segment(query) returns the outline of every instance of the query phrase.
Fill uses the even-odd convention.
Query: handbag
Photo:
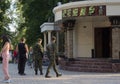
[[[2,59],[2,54],[0,52],[0,61],[2,61],[3,57]]]
[[[1,62],[3,58],[1,57],[3,56],[0,56],[0,60]]]

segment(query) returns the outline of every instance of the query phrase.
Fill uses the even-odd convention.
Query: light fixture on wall
[[[83,28],[87,28],[87,26],[83,26]]]

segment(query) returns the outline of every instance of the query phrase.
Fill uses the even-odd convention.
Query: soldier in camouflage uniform
[[[43,47],[41,43],[42,43],[42,40],[43,39],[39,38],[37,43],[33,46],[33,60],[35,64],[34,68],[35,72],[35,75],[39,74],[38,73],[38,68],[40,72],[40,75],[43,75],[42,69],[42,65],[43,51]]]
[[[56,57],[56,43],[55,45],[56,38],[53,36],[51,39],[52,43],[51,41],[51,44],[48,44],[46,48],[47,50],[47,54],[50,61],[50,62],[47,69],[45,76],[46,78],[50,78],[52,76],[49,76],[49,73],[52,66],[54,71],[55,71],[56,75],[56,77],[58,77],[62,75],[63,74],[58,73],[57,69],[56,68],[56,59],[55,61]]]

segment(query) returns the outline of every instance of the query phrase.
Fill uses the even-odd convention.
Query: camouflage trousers
[[[42,59],[35,59],[34,62],[35,63],[34,68],[35,72],[38,72],[38,69],[42,75]]]

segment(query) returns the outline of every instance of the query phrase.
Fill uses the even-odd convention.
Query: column
[[[59,33],[60,32],[56,31],[56,35],[57,39],[56,41],[57,43],[56,42],[57,46],[57,52],[59,52]]]
[[[46,37],[46,32],[44,32],[44,51],[46,51],[46,42],[47,44]]]
[[[115,59],[120,59],[120,19],[119,21],[120,16],[111,16],[110,15],[109,20],[111,24],[112,30],[112,58]]]
[[[73,30],[75,23],[76,20],[74,19],[71,19],[67,20],[63,22],[64,28],[64,29],[67,33],[66,34],[66,38],[65,40],[66,42],[65,41],[66,47],[65,51],[66,49],[66,54],[69,60],[73,60]]]
[[[68,30],[67,33],[67,54],[68,58],[71,58],[69,59],[73,58],[73,30]]]
[[[48,43],[51,43],[51,31],[48,31]]]
[[[115,27],[115,28],[112,29],[112,58],[115,59],[120,59],[120,28]]]
[[[64,53],[67,58],[68,58],[68,53],[67,55],[68,50],[67,41],[67,31],[63,32],[65,33],[65,38],[64,36],[65,40],[65,46],[64,44],[65,49],[65,53]]]

